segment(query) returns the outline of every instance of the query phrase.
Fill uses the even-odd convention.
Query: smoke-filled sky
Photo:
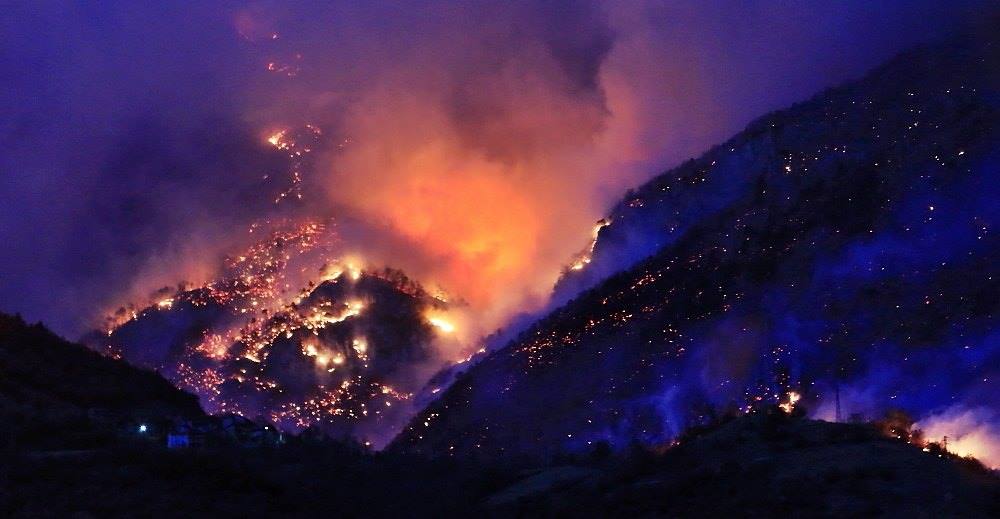
[[[86,330],[105,309],[164,285],[210,278],[220,256],[245,242],[250,223],[272,218],[332,217],[341,223],[344,250],[374,265],[391,265],[467,301],[486,330],[521,308],[539,306],[563,266],[588,243],[592,225],[626,189],[728,137],[752,119],[858,75],[909,45],[942,35],[974,18],[978,2],[941,3],[932,1],[576,2],[540,2],[90,2],[40,1],[5,3],[0,23],[0,311],[19,312],[72,336]],[[308,125],[321,129],[313,160],[303,172],[302,202],[274,204],[273,180],[288,175],[288,157],[266,141],[274,132]]]

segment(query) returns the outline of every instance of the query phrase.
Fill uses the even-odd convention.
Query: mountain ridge
[[[396,438],[393,447],[417,452],[495,455],[585,447],[594,441],[665,440],[704,418],[709,407],[749,408],[786,401],[799,392],[820,414],[832,414],[832,392],[844,392],[852,412],[875,413],[902,394],[895,404],[923,411],[989,394],[990,359],[998,354],[992,331],[996,306],[989,295],[1000,288],[991,258],[998,245],[989,228],[998,215],[989,171],[996,162],[997,111],[986,61],[995,43],[977,46],[961,38],[904,53],[861,79],[756,120],[733,139],[645,184],[618,205],[609,225],[600,230],[592,261],[582,272],[636,253],[627,238],[654,241],[685,225],[685,232],[630,268],[611,276],[538,321],[517,339],[467,371]],[[942,357],[955,361],[957,371],[936,382],[930,374]],[[683,198],[689,213],[682,222],[672,201]],[[909,360],[913,367],[902,376],[892,365]],[[959,342],[975,345],[975,355],[957,348]],[[607,243],[625,241],[613,255]],[[718,184],[731,188],[715,198]],[[643,234],[643,226],[663,228]]]

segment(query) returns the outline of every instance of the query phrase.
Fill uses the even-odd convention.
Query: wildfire
[[[367,363],[368,357],[368,348],[367,341],[362,338],[356,338],[352,340],[352,348],[355,352],[360,360]]]
[[[322,281],[335,281],[343,274],[343,270],[336,268],[330,269],[324,269],[324,273],[320,276]]]
[[[479,349],[469,354],[463,358],[459,360],[455,363],[460,364],[466,363],[472,360],[473,358],[486,352],[486,347],[480,347]],[[436,393],[441,389],[439,389],[431,393]]]
[[[275,198],[274,203],[276,204],[291,196],[298,200],[303,198],[302,188],[303,174],[311,165],[307,157],[319,143],[322,132],[319,128],[310,124],[308,124],[298,130],[282,129],[274,131],[266,135],[265,139],[267,143],[277,149],[286,153],[291,162],[289,170],[290,185]]]
[[[347,266],[350,276],[352,280],[356,281],[360,278],[362,273],[361,269],[354,264],[350,262]]]
[[[589,245],[577,258],[570,266],[570,270],[578,271],[586,267],[592,260],[592,256],[597,243],[600,231],[602,228],[611,224],[607,219],[601,219],[594,225],[592,232],[592,239]]]
[[[941,449],[958,456],[975,458],[994,469],[1000,469],[1000,425],[1000,413],[990,407],[968,407],[957,405],[940,413],[930,415],[922,419],[915,425],[920,428],[927,439],[941,439],[938,443]],[[928,444],[924,451],[930,451]]]
[[[801,395],[797,392],[791,391],[786,394],[786,399],[784,402],[780,403],[778,407],[781,408],[784,412],[789,414],[793,411],[796,404],[801,398]]]
[[[304,428],[318,423],[339,424],[345,420],[380,419],[387,413],[399,413],[407,407],[395,405],[413,396],[376,379],[382,375],[366,372],[374,349],[367,336],[351,335],[344,344],[338,332],[324,335],[323,330],[362,315],[372,303],[355,294],[355,282],[369,276],[392,284],[394,288],[435,309],[424,317],[441,333],[453,333],[457,327],[443,313],[444,303],[423,292],[419,285],[379,272],[366,272],[358,255],[333,256],[335,236],[332,226],[316,222],[307,222],[294,226],[284,223],[241,252],[226,259],[218,278],[204,285],[154,293],[144,306],[131,305],[118,311],[109,320],[106,351],[114,353],[118,327],[153,313],[210,307],[225,314],[217,328],[204,329],[198,339],[186,344],[175,360],[157,368],[180,387],[198,394],[207,412],[256,416],[262,411],[279,426],[286,428]],[[270,371],[268,361],[274,345],[283,340],[296,341],[303,357],[316,369],[314,385],[296,389],[287,385],[281,374]],[[270,138],[281,146],[284,133],[275,133]],[[250,234],[261,232],[262,223],[251,226]],[[352,326],[343,329],[356,333]]]
[[[428,317],[428,322],[433,326],[439,330],[444,333],[452,333],[457,329],[454,325],[448,321],[440,317],[430,316],[432,317]]]
[[[275,147],[279,149],[287,149],[287,143],[283,142],[283,138],[287,130],[280,130],[269,135],[266,140],[270,144]]]
[[[300,428],[304,428],[332,416],[359,419],[368,415],[370,411],[364,401],[381,401],[383,407],[391,407],[393,402],[400,402],[412,398],[412,394],[400,392],[390,386],[377,383],[364,383],[359,376],[345,380],[333,389],[324,389],[316,395],[301,401],[284,404],[270,415],[271,420],[277,423],[291,423]],[[382,414],[382,410],[374,409],[371,413]]]
[[[195,348],[196,351],[214,360],[223,360],[227,358],[229,346],[233,341],[229,334],[216,334],[207,334],[203,339]]]
[[[320,307],[313,310],[312,313],[304,318],[303,326],[313,331],[324,328],[329,325],[345,321],[347,319],[359,315],[362,311],[364,307],[364,303],[357,300],[353,300],[345,303],[339,312],[333,313]]]

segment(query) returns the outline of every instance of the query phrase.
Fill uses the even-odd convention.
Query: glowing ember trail
[[[319,144],[323,134],[320,128],[310,124],[306,124],[300,129],[294,131],[285,129],[275,131],[267,135],[265,141],[276,149],[287,154],[290,161],[289,174],[289,187],[279,193],[274,200],[275,205],[287,198],[293,198],[299,200],[303,198],[302,187],[304,174],[311,166],[310,155]]]

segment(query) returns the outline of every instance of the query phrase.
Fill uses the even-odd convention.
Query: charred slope
[[[858,82],[824,92],[808,101],[758,119],[739,134],[696,159],[689,160],[629,192],[612,209],[600,225],[587,268],[568,270],[555,287],[555,298],[564,301],[681,240],[708,218],[721,216],[759,183],[762,172],[779,170],[792,177],[828,174],[830,166],[844,168],[858,161],[847,158],[864,154],[875,160],[867,165],[874,168],[892,165],[876,159],[898,153],[921,141],[934,147],[919,152],[940,151],[934,162],[952,162],[958,157],[946,146],[963,144],[957,139],[947,140],[948,128],[930,126],[922,105],[929,101],[952,106],[938,107],[937,115],[960,116],[959,98],[974,94],[979,103],[989,103],[995,110],[996,66],[998,49],[995,41],[970,43],[956,40],[946,44],[917,48],[886,63]],[[936,72],[959,74],[954,78],[932,77]],[[921,94],[939,94],[936,100],[916,97]],[[932,133],[942,131],[939,141]]]
[[[174,418],[194,418],[204,416],[195,396],[176,389],[159,375],[100,355],[80,345],[70,343],[56,336],[40,325],[28,325],[18,317],[0,314],[0,415],[9,435],[2,438],[20,447],[83,447],[101,441],[102,431],[108,432],[104,422],[115,420],[140,420],[164,421]]]
[[[903,407],[917,414],[962,402],[998,405],[989,381],[996,377],[1000,346],[995,336],[1000,274],[996,259],[1000,246],[992,230],[997,218],[998,117],[988,58],[996,51],[990,44],[957,40],[903,54],[860,80],[756,121],[730,141],[640,187],[616,208],[610,225],[601,230],[591,267],[596,277],[655,249],[656,253],[577,297],[468,371],[395,440],[395,447],[415,452],[496,454],[583,448],[595,441],[663,440],[725,406],[743,411],[788,400],[794,391],[819,415],[834,418],[834,392],[843,396],[843,414],[876,413],[888,406]]]

